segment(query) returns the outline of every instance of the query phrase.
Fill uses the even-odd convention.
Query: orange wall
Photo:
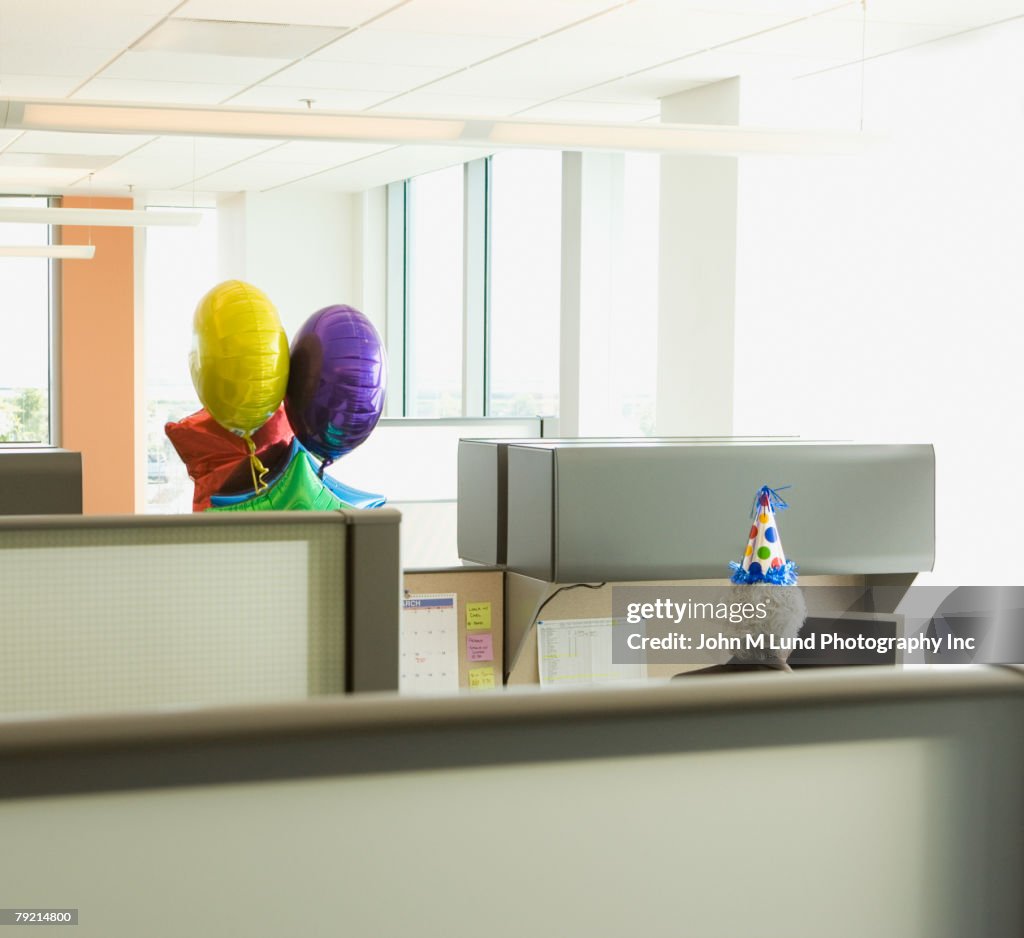
[[[68,244],[95,244],[94,260],[61,260],[61,371],[62,447],[83,453],[84,513],[91,514],[132,514],[135,504],[135,344],[133,228],[114,227],[65,227],[61,239]],[[63,207],[133,209],[131,199],[63,198]]]

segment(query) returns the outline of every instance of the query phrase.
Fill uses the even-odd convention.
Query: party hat
[[[775,515],[776,511],[788,508],[787,503],[778,495],[778,491],[765,485],[756,493],[751,513],[752,525],[742,561],[729,563],[733,573],[731,579],[734,584],[752,584],[765,582],[776,585],[795,585],[797,581],[797,566],[791,561],[787,561],[782,545]]]

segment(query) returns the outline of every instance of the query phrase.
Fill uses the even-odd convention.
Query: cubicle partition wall
[[[735,437],[707,436],[706,437],[558,438],[531,440],[512,438],[460,438],[458,449],[458,554],[463,559],[486,564],[505,564],[508,532],[508,456],[510,447],[538,443],[560,449],[597,446],[643,448],[666,446],[715,446],[772,442],[778,445],[798,443],[795,437]]]
[[[555,936],[562,938],[777,936],[788,938],[1010,938],[1024,933],[1024,801],[1019,788],[1024,771],[1024,675],[1003,668],[915,675],[864,669],[857,673],[686,681],[639,689],[407,700],[370,697],[187,713],[0,725],[0,882],[8,906],[79,909],[79,938],[263,936]]]
[[[0,515],[81,514],[83,509],[82,454],[56,448],[0,444]]]
[[[658,439],[654,440],[464,440],[460,446],[460,553],[470,561],[502,556],[506,572],[506,667],[511,684],[538,681],[536,620],[541,609],[555,620],[608,618],[612,614],[611,587],[630,583],[701,586],[726,585],[730,561],[741,559],[754,494],[764,483],[781,489],[793,508],[779,516],[787,556],[798,563],[802,585],[834,588],[814,591],[812,615],[828,615],[852,609],[889,614],[918,572],[933,568],[935,535],[935,467],[931,445],[880,445],[768,440]],[[885,584],[887,606],[848,601],[851,592]],[[564,587],[583,583],[599,588],[561,592]],[[832,597],[844,603],[832,608]]]
[[[183,516],[0,518],[0,712],[62,712],[279,700],[348,691],[396,689],[399,593],[398,512],[385,510],[326,513],[206,514]]]
[[[793,507],[779,517],[787,555],[796,560],[805,575],[906,574],[932,569],[934,558],[935,455],[931,445],[883,445],[811,443],[781,444],[764,443],[624,445],[609,443],[567,446],[540,441],[509,446],[507,563],[509,570],[550,581],[705,578],[726,576],[729,560],[739,560],[754,494],[763,485],[788,488],[782,493]]]

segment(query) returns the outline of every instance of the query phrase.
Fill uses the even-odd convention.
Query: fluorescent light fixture
[[[545,122],[497,121],[491,127],[487,142],[500,146],[520,146],[536,148],[626,150],[717,155],[795,154],[804,155],[836,155],[856,152],[864,147],[865,137],[858,133],[835,131],[817,131],[724,125],[642,124],[560,124]]]
[[[24,245],[12,246],[0,246],[0,257],[35,257],[65,259],[92,259],[95,254],[95,245],[65,245],[48,245],[28,246]]]
[[[183,107],[56,101],[24,101],[0,100],[0,128],[59,131],[313,140],[343,140],[492,147],[618,150],[727,155],[768,154],[835,154],[860,152],[868,138],[861,132],[788,129],[718,125],[558,122],[505,119],[492,120],[412,116],[392,116],[340,112],[204,107]]]
[[[199,224],[202,216],[200,212],[162,212],[158,211],[76,208],[26,207],[0,207],[0,222],[29,223],[91,227],[193,226]]]
[[[351,140],[452,143],[459,142],[465,125],[463,120],[432,118],[379,116],[356,113],[308,111],[265,111],[249,109],[167,107],[53,102],[26,102],[4,101],[0,103],[0,127],[6,128],[171,135],[326,140]]]

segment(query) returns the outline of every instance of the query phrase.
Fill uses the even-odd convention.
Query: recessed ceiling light
[[[239,21],[202,20],[173,18],[164,22],[133,46],[133,51],[146,51],[292,60],[300,58],[344,35],[346,28],[273,24]]]

